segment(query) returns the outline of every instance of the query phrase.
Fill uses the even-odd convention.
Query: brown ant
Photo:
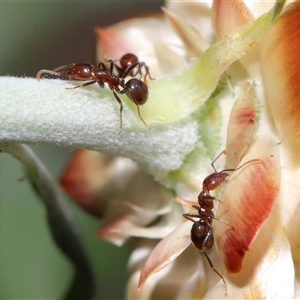
[[[40,80],[41,75],[46,73],[60,77],[63,76],[68,76],[70,79],[87,80],[85,83],[65,89],[73,89],[90,85],[96,83],[103,89],[105,82],[112,91],[115,98],[118,102],[120,106],[120,128],[122,128],[122,119],[123,103],[116,93],[124,94],[136,105],[139,117],[144,124],[148,127],[147,125],[141,116],[139,106],[145,104],[148,98],[148,87],[144,82],[136,78],[132,78],[125,82],[125,78],[129,75],[138,64],[134,64],[128,67],[122,74],[122,76],[114,75],[113,72],[114,62],[110,60],[108,69],[103,62],[99,62],[98,68],[91,64],[87,63],[70,63],[56,68],[52,70],[41,70],[36,74],[37,80]]]
[[[234,229],[234,227],[228,223],[216,217],[213,212],[214,205],[213,200],[219,200],[210,194],[210,190],[214,190],[220,186],[226,179],[230,175],[226,172],[231,172],[236,171],[240,169],[246,165],[253,162],[262,161],[259,159],[253,159],[246,162],[237,168],[225,169],[219,172],[215,168],[214,164],[219,157],[223,154],[226,154],[226,150],[223,150],[213,161],[211,164],[215,172],[206,177],[203,182],[202,190],[198,196],[198,202],[199,206],[193,204],[193,207],[199,212],[195,213],[189,213],[183,214],[184,217],[194,223],[191,229],[191,239],[195,246],[197,248],[203,252],[210,266],[219,276],[222,280],[225,286],[225,290],[227,295],[227,288],[225,280],[221,274],[216,270],[212,262],[205,251],[212,249],[214,245],[214,237],[212,229],[212,223],[213,219],[218,220]],[[200,219],[196,221],[192,218]]]
[[[120,59],[120,60],[108,60],[108,62],[113,62],[116,69],[119,77],[124,77],[125,72],[126,73],[133,77],[136,77],[137,75],[142,76],[142,68],[143,66],[145,70],[144,81],[146,84],[147,80],[147,75],[149,79],[153,80],[153,79],[150,74],[149,67],[144,63],[146,62],[140,62],[135,54],[129,53],[125,53]],[[115,63],[118,61],[120,65],[121,66],[119,66]],[[135,70],[137,66],[137,71],[136,69],[134,73],[134,68]],[[128,73],[129,68],[131,71]]]

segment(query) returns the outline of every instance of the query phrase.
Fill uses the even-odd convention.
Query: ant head
[[[228,173],[218,172],[214,172],[216,173],[211,174],[204,179],[203,184],[203,190],[209,191],[218,188],[225,180],[229,175]]]
[[[122,56],[120,60],[120,64],[123,69],[126,69],[133,65],[138,63],[138,59],[137,56],[131,53],[127,53]]]
[[[91,73],[94,68],[94,66],[90,64],[86,63],[80,63],[78,64],[73,64],[75,65],[70,64],[66,70],[65,73],[65,75],[70,77],[74,79],[80,79],[82,80],[89,79],[92,77],[92,73]]]

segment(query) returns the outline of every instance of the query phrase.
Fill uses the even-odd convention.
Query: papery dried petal
[[[182,53],[171,48],[170,45],[160,44],[156,44],[155,47],[155,52],[159,54],[157,57],[158,63],[163,73],[166,74],[174,72],[181,69],[185,66],[187,62],[184,56],[184,53]]]
[[[208,44],[204,40],[198,30],[183,19],[171,12],[164,8],[162,8],[164,13],[171,25],[177,34],[181,39],[184,45],[186,51],[186,55],[187,59],[194,57],[200,57],[203,53],[208,47]]]
[[[172,263],[162,270],[150,276],[144,286],[139,290],[137,290],[137,285],[139,278],[139,271],[141,267],[141,263],[145,261],[149,255],[151,250],[149,246],[154,244],[154,241],[145,241],[141,242],[133,253],[130,259],[129,266],[130,278],[127,293],[127,299],[198,299],[202,297],[205,291],[206,280],[202,261],[199,257],[198,251],[192,247],[189,248]]]
[[[172,210],[172,197],[171,193],[157,182],[149,175],[144,172],[139,172],[131,181],[123,192],[118,195],[118,200],[110,201],[107,207],[101,227],[97,233],[97,235],[118,245],[123,244],[130,235],[131,230],[135,230],[139,227],[147,226],[159,216],[166,214]]]
[[[234,0],[230,1],[226,0],[214,0],[212,8],[212,18],[213,26],[218,38],[221,38],[232,31],[249,23],[254,20],[254,18],[251,12],[242,0]]]
[[[260,161],[254,162],[247,165],[232,174],[221,198],[222,203],[218,205],[217,217],[229,223],[234,229],[220,222],[215,222],[215,234],[218,244],[219,249],[227,270],[231,272],[236,273],[241,270],[243,259],[246,251],[249,251],[251,245],[260,228],[271,212],[277,195],[279,190],[280,180],[280,163],[278,145],[270,136],[264,135],[258,135],[256,140],[240,164],[242,164],[251,159],[260,159]]]
[[[287,154],[287,158],[289,163],[289,167],[295,168],[300,166],[300,107],[300,61],[299,57],[300,41],[300,2],[295,2],[288,6],[285,11],[274,25],[268,32],[265,37],[262,46],[262,68],[264,80],[266,97],[280,134],[282,145]]]
[[[175,229],[182,220],[182,213],[170,212],[170,207],[168,207],[166,211],[161,210],[156,212],[144,210],[135,206],[128,204],[130,203],[111,201],[116,204],[114,213],[120,210],[120,214],[113,219],[109,211],[108,210],[109,222],[102,226],[97,235],[118,245],[122,245],[128,237],[139,237],[151,239],[162,239]],[[156,222],[154,226],[146,227],[154,218],[159,216],[161,215],[160,221]]]
[[[111,155],[99,153],[99,152],[81,149],[75,152],[60,178],[60,183],[66,191],[75,201],[78,204],[88,212],[97,216],[101,216],[108,200],[116,194],[116,192],[125,187],[128,182],[137,170],[137,165],[130,160],[121,158],[115,158]]]
[[[245,256],[242,270],[237,274],[229,274],[226,279],[228,290],[228,299],[294,299],[294,266],[289,243],[286,237],[284,228],[281,222],[277,208],[274,208],[273,213],[263,226],[257,237],[253,243],[250,250]],[[212,289],[206,294],[205,298],[219,299],[224,298],[224,291],[217,287]],[[229,251],[234,249],[230,248]]]
[[[211,11],[212,1],[198,1],[192,0],[190,1],[167,1],[165,5],[168,10],[173,13],[180,16],[183,19],[188,21],[194,28],[198,28],[206,41],[211,42],[214,37],[214,33],[212,28],[211,19]]]
[[[254,105],[254,88],[249,86],[251,85],[247,82],[243,82],[239,84],[240,90],[240,96],[236,100],[231,112],[231,113],[227,130],[227,137],[226,148],[227,152],[226,157],[226,167],[236,167],[240,161],[242,156],[250,144],[255,124],[256,113]]]
[[[191,226],[190,222],[185,222],[179,226],[166,237],[158,243],[151,253],[146,262],[141,272],[138,286],[139,290],[144,284],[147,279],[150,275],[159,271],[164,268],[177,258],[191,243],[190,234],[190,230]]]

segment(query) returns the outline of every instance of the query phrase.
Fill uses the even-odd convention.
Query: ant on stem
[[[210,191],[214,190],[220,186],[226,179],[230,175],[225,172],[233,172],[238,170],[242,168],[246,165],[255,162],[262,161],[259,159],[252,159],[248,161],[236,168],[225,169],[219,172],[215,168],[214,164],[217,160],[222,154],[226,154],[226,150],[223,150],[213,161],[211,165],[214,170],[214,172],[206,177],[203,181],[202,191],[198,194],[198,202],[199,206],[193,204],[193,207],[199,212],[195,213],[187,213],[183,214],[184,217],[194,223],[191,229],[191,239],[195,246],[197,248],[203,252],[210,266],[214,271],[222,280],[224,284],[225,288],[225,293],[227,296],[227,288],[226,283],[224,278],[215,268],[206,251],[211,249],[214,245],[214,237],[212,227],[212,223],[213,219],[218,220],[223,223],[234,229],[234,227],[225,221],[220,219],[215,216],[213,211],[214,205],[213,200],[220,200],[210,195]],[[198,219],[196,222],[194,218]]]
[[[139,106],[145,104],[148,98],[148,88],[145,82],[136,78],[132,78],[125,82],[126,77],[139,65],[139,69],[136,75],[141,73],[141,66],[145,66],[146,70],[146,75],[149,74],[149,68],[143,63],[138,62],[127,66],[129,67],[121,67],[120,70],[119,75],[114,75],[113,70],[116,65],[114,61],[110,60],[108,62],[109,68],[102,62],[99,63],[98,68],[91,64],[87,63],[70,63],[56,68],[52,70],[41,70],[37,73],[36,77],[39,82],[42,74],[48,74],[60,77],[67,76],[71,79],[85,80],[85,83],[65,89],[73,89],[90,85],[96,83],[103,89],[105,82],[113,93],[114,96],[120,106],[120,128],[122,128],[122,118],[123,104],[117,93],[124,94],[136,105],[139,117],[146,127],[148,126],[141,116]]]

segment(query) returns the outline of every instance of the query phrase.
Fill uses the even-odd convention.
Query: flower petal
[[[151,239],[162,239],[166,236],[178,226],[178,224],[182,222],[182,213],[178,211],[171,211],[170,213],[168,208],[167,214],[163,215],[153,226],[147,227],[139,226],[141,227],[127,227],[119,226],[115,229],[113,229],[113,232],[121,233],[126,234],[129,236],[141,237]],[[150,214],[149,212],[145,210],[145,214],[141,214],[140,219]],[[159,212],[155,211],[156,214],[159,215]],[[162,211],[160,211],[160,215],[162,215]]]
[[[208,45],[202,37],[199,31],[180,17],[164,8],[162,8],[165,15],[173,28],[177,34],[181,39],[184,45],[184,47],[187,53],[185,53],[187,59],[194,57],[200,57],[203,53],[208,47]]]
[[[239,274],[229,274],[227,277],[228,299],[294,299],[294,266],[289,243],[286,237],[284,227],[280,220],[279,213],[275,206],[273,213],[263,226],[252,246],[250,251],[246,254],[243,264],[244,265]],[[217,287],[210,290],[204,297],[208,299],[219,299],[224,297],[224,292]],[[250,209],[251,203],[248,204]]]
[[[300,62],[299,58],[300,40],[300,2],[295,2],[288,6],[274,25],[268,32],[263,40],[261,57],[266,96],[270,108],[278,128],[283,148],[287,153],[287,159],[290,167],[300,167],[300,133],[299,129],[300,123],[300,104],[299,100],[300,94]]]
[[[166,20],[162,18],[162,13],[142,18],[133,18],[126,20],[105,28],[96,27],[95,31],[97,35],[97,60],[102,62],[105,58],[114,59],[118,59],[126,53],[133,53],[138,56],[140,61],[145,61],[150,69],[151,76],[155,78],[156,77],[163,74],[160,64],[161,58],[164,54],[161,49],[162,40],[164,45],[178,49],[182,48],[182,44],[180,40],[166,23]],[[172,71],[179,70],[177,69],[173,69]]]
[[[179,16],[183,19],[188,21],[194,28],[201,30],[201,33],[207,42],[212,42],[214,38],[214,33],[212,28],[211,19],[211,11],[212,1],[198,1],[193,0],[189,1],[166,1],[166,8],[171,12]]]
[[[233,173],[227,185],[221,198],[222,202],[218,207],[217,216],[228,223],[235,228],[233,229],[221,222],[215,222],[215,233],[220,252],[227,270],[231,272],[236,273],[241,270],[245,252],[249,250],[252,243],[259,230],[264,222],[270,214],[279,190],[280,180],[280,164],[278,147],[277,143],[268,136],[264,135],[259,135],[247,154],[240,163],[242,164],[251,159],[257,158],[261,160],[250,164]]]
[[[295,273],[295,294],[294,299],[300,299],[300,262],[296,261],[294,261]]]
[[[286,226],[286,233],[290,243],[293,256],[294,260],[300,261],[300,238],[299,234],[300,226],[300,191],[299,187],[300,175],[300,169],[292,170],[285,168],[282,171],[282,183],[280,191],[280,205],[283,221]]]
[[[66,191],[73,199],[79,205],[88,212],[97,216],[102,216],[104,210],[108,200],[116,195],[116,193],[124,188],[137,171],[138,169],[137,165],[132,160],[121,158],[117,158],[107,154],[103,154],[98,152],[81,149],[75,152],[60,178],[60,183]]]
[[[240,90],[240,96],[236,100],[231,112],[230,118],[227,131],[227,137],[226,148],[227,152],[226,157],[226,165],[229,167],[235,167],[240,161],[242,156],[250,144],[255,124],[256,113],[254,106],[254,88],[250,87],[250,83],[244,82],[239,84]]]
[[[213,26],[218,38],[221,38],[232,31],[249,23],[254,20],[254,18],[251,12],[242,0],[237,0],[230,1],[224,0],[213,0],[212,12]]]
[[[141,265],[147,258],[151,250],[149,241],[142,241],[132,255],[129,264],[130,280],[128,286],[127,299],[198,299],[204,295],[206,282],[202,259],[199,259],[199,253],[192,247],[190,247],[171,264],[159,272],[151,275],[145,284],[141,289],[137,290],[137,286]],[[151,243],[153,246],[154,242]]]
[[[190,234],[191,223],[188,221],[179,226],[166,237],[158,243],[151,253],[142,269],[139,281],[138,288],[141,289],[147,279],[150,275],[159,271],[164,268],[177,258],[191,243]]]
[[[159,216],[166,214],[171,211],[173,202],[171,193],[157,182],[149,175],[144,172],[139,172],[118,196],[118,200],[110,201],[108,204],[104,218],[100,229],[96,234],[118,245],[122,245],[131,234],[132,233],[137,232],[138,227],[148,226],[152,222]]]

